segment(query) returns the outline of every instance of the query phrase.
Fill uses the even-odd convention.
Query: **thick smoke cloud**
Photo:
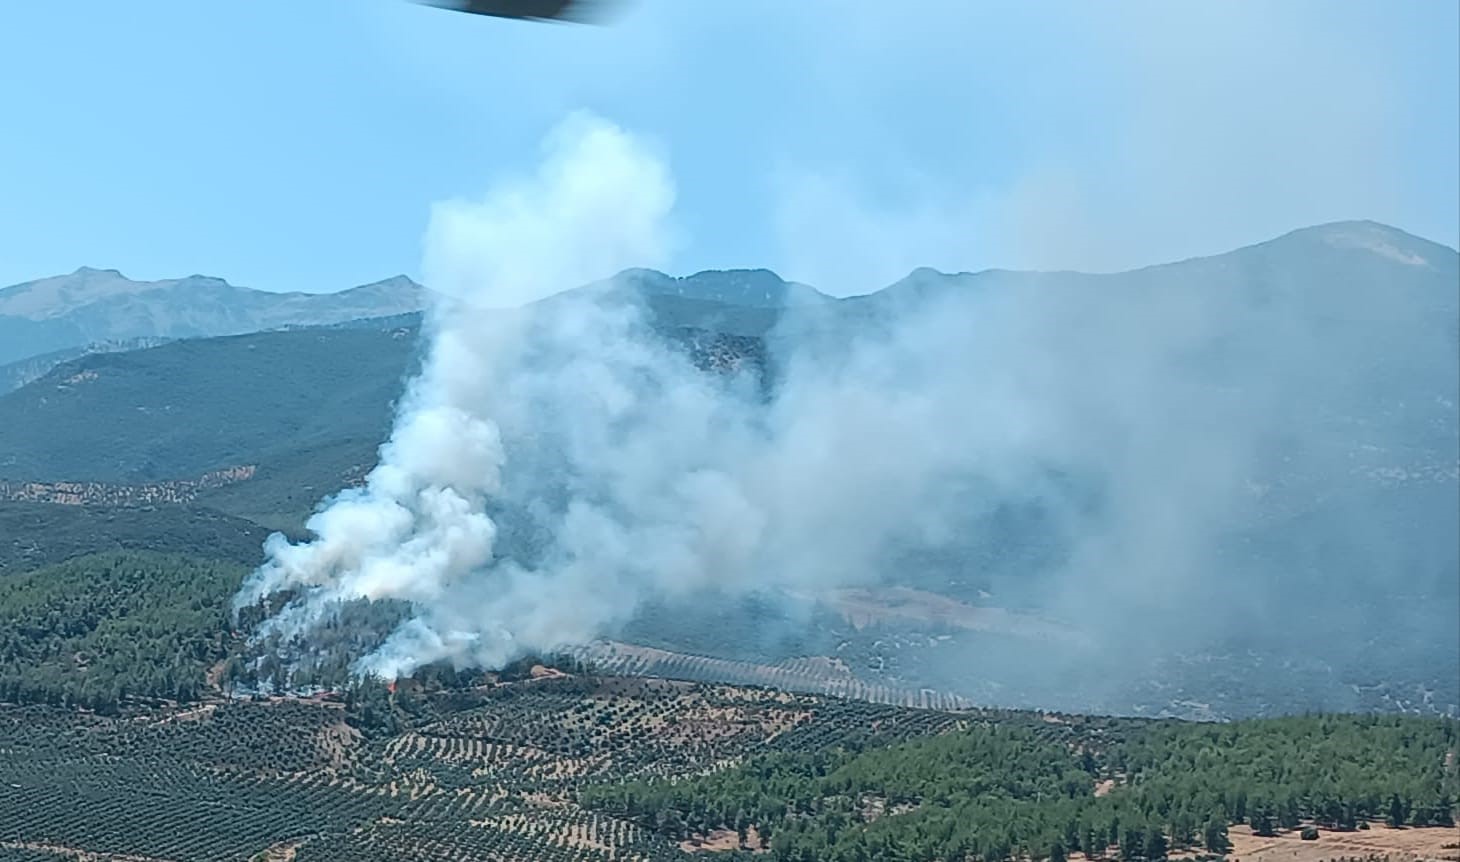
[[[581,114],[565,121],[546,143],[543,164],[535,175],[505,182],[483,201],[443,203],[433,212],[425,243],[425,268],[432,284],[448,296],[431,314],[429,344],[420,375],[410,382],[390,437],[364,487],[334,497],[306,524],[316,539],[296,546],[277,534],[266,544],[267,562],[250,578],[237,600],[240,606],[284,589],[300,591],[300,597],[269,623],[268,631],[304,635],[342,600],[396,598],[420,608],[420,616],[401,628],[382,649],[362,661],[361,669],[391,678],[424,662],[444,658],[486,665],[501,664],[522,650],[591,635],[612,610],[596,608],[594,580],[585,576],[586,559],[565,560],[561,569],[532,573],[493,559],[498,528],[486,511],[487,501],[502,492],[505,457],[500,423],[519,421],[516,411],[536,405],[538,379],[516,374],[525,358],[527,322],[520,314],[493,314],[484,310],[628,266],[660,261],[666,250],[665,220],[674,194],[664,167],[621,129]],[[609,349],[623,350],[613,333],[597,327],[616,322],[610,315],[564,314],[553,317],[548,341],[531,347],[569,362],[540,371],[589,400],[558,404],[573,410],[622,410],[629,395],[611,378],[615,367],[572,362],[571,356],[600,340]],[[565,542],[590,542],[602,516],[582,506],[569,519],[578,532],[564,542],[565,555],[583,551]],[[597,601],[615,600],[610,590]]]
[[[1397,286],[1375,294],[1365,268],[1386,255],[1375,229],[1357,225],[1312,240],[1350,253],[1341,270],[1308,274],[1323,285],[1323,313],[1314,314],[1312,285],[1291,276],[1290,261],[1253,258],[1251,271],[1195,266],[1177,284],[1160,268],[1119,276],[989,274],[951,278],[924,271],[880,296],[787,311],[774,334],[776,387],[769,397],[748,374],[707,374],[661,335],[636,296],[604,283],[508,311],[523,300],[664,259],[672,246],[673,187],[665,165],[639,140],[602,120],[578,114],[551,135],[537,173],[502,183],[483,199],[442,204],[433,213],[424,248],[429,283],[449,297],[430,315],[423,369],[406,389],[393,432],[365,486],[334,497],[310,520],[311,542],[268,541],[268,560],[244,586],[240,606],[284,590],[297,596],[264,630],[305,640],[341,600],[394,599],[409,603],[412,616],[356,668],[391,679],[434,661],[485,667],[611,633],[650,598],[776,590],[803,594],[882,581],[917,583],[982,567],[1007,573],[994,594],[1056,619],[1100,647],[1110,667],[1156,643],[1189,643],[1272,622],[1273,578],[1339,559],[1372,596],[1398,589],[1421,563],[1444,574],[1453,563],[1405,557],[1406,533],[1376,526],[1382,504],[1365,501],[1324,513],[1278,550],[1250,551],[1285,511],[1304,510],[1358,471],[1417,451],[1408,429],[1437,426],[1442,449],[1453,434],[1452,407],[1423,405],[1409,395],[1455,388],[1453,335],[1432,325],[1438,296]],[[1019,506],[1039,511],[1038,539],[1057,551],[1025,566],[1018,546],[1031,542],[995,516]],[[1430,413],[1352,429],[1344,417],[1387,415],[1383,400]],[[917,571],[916,552],[933,550],[956,560],[935,573]],[[1454,269],[1453,252],[1435,247],[1438,257],[1407,266]],[[1385,368],[1356,367],[1357,355],[1390,356]],[[1374,464],[1354,460],[1356,440],[1378,453]],[[1402,378],[1414,393],[1384,391]]]

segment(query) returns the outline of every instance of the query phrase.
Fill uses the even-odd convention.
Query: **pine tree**
[[[1145,835],[1143,830],[1134,828],[1127,828],[1119,847],[1120,859],[1124,862],[1133,862],[1144,859],[1145,843]]]
[[[1227,824],[1215,814],[1208,822],[1204,831],[1203,844],[1206,849],[1214,853],[1225,853],[1230,847]]]
[[[1166,859],[1168,848],[1167,838],[1159,828],[1152,828],[1147,835],[1145,843],[1145,859],[1149,862],[1155,862]]]
[[[1079,821],[1073,817],[1067,821],[1062,842],[1064,849],[1069,850],[1074,850],[1080,848],[1080,840],[1081,834]]]
[[[1393,828],[1398,828],[1403,826],[1408,818],[1408,807],[1400,798],[1397,794],[1392,794],[1389,803],[1389,811],[1386,821],[1389,826]]]
[[[1452,811],[1452,804],[1450,798],[1442,795],[1435,805],[1430,818],[1432,823],[1437,826],[1448,827],[1453,827],[1455,823]]]
[[[1192,815],[1185,810],[1181,810],[1172,818],[1171,833],[1172,842],[1175,846],[1183,848],[1191,845],[1193,841],[1195,828]]]

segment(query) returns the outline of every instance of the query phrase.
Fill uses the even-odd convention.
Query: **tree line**
[[[1454,762],[1460,722],[1397,716],[1313,716],[1209,725],[1163,722],[1116,724],[1116,730],[1062,737],[1031,727],[976,723],[970,729],[877,749],[764,753],[726,771],[682,780],[633,781],[584,789],[581,801],[677,839],[732,828],[746,841],[752,828],[780,862],[923,859],[1064,860],[1070,852],[1131,862],[1153,862],[1176,850],[1218,855],[1228,850],[1228,826],[1248,822],[1261,834],[1312,822],[1329,829],[1359,829],[1379,820],[1402,825],[1453,825],[1459,788]]]

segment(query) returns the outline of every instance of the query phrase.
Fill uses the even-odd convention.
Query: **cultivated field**
[[[1455,828],[1388,828],[1373,819],[1383,786],[1452,786],[1458,729],[1440,720],[1336,717],[1209,725],[1010,711],[921,709],[774,689],[643,677],[576,675],[539,665],[517,679],[457,689],[412,684],[305,699],[281,697],[130,710],[108,717],[73,708],[0,705],[0,862],[609,862],[660,862],[713,854],[777,854],[780,840],[804,841],[830,824],[869,838],[965,809],[1001,824],[1001,809],[978,810],[967,788],[1024,818],[1027,831],[1052,812],[1040,799],[1100,827],[1102,859],[1120,858],[1099,818],[1206,800],[1257,784],[1242,778],[1278,757],[1293,770],[1334,763],[1351,781],[1354,804],[1367,807],[1370,829],[1338,833],[1323,827],[1318,841],[1301,842],[1294,832],[1257,839],[1245,825],[1230,828],[1231,860],[1318,862],[1325,859],[1460,860]],[[1047,844],[967,851],[967,855],[878,855],[866,859],[1026,858]],[[1436,816],[1454,801],[1453,789],[1438,797],[1416,796],[1414,811]],[[1310,780],[1293,774],[1286,779],[1296,793]],[[796,834],[797,822],[823,824]]]
[[[535,860],[656,860],[686,858],[679,845],[631,823],[581,808],[573,801],[580,787],[629,778],[693,774],[732,763],[757,750],[810,750],[851,737],[890,741],[959,727],[958,715],[729,686],[613,677],[592,681],[541,673],[536,679],[449,694],[449,703],[433,704],[395,733],[367,737],[348,724],[343,704],[289,699],[226,703],[110,718],[54,708],[0,706],[0,860],[113,860],[117,862],[199,862],[258,859],[316,862]]]
[[[838,659],[822,656],[789,659],[775,663],[736,661],[611,641],[599,641],[570,652],[573,657],[609,672],[627,676],[659,677],[699,682],[723,682],[738,685],[774,687],[788,691],[825,695],[879,704],[931,709],[964,709],[973,705],[967,698],[930,689],[913,689],[879,684],[859,679]]]

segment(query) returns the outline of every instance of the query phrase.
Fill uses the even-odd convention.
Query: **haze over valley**
[[[1460,606],[1456,251],[1373,222],[1317,225],[1225,254],[1117,274],[918,271],[874,294],[837,299],[764,270],[705,272],[678,278],[639,268],[514,310],[438,309],[422,330],[419,287],[302,297],[182,288],[226,284],[214,278],[141,285],[95,269],[0,290],[2,308],[44,319],[93,320],[96,334],[149,341],[15,357],[14,388],[0,398],[0,505],[12,523],[49,523],[118,512],[54,549],[12,530],[0,572],[104,549],[168,544],[206,517],[247,566],[262,566],[244,605],[286,586],[298,599],[263,630],[309,680],[346,679],[363,668],[404,675],[427,663],[493,668],[525,654],[567,653],[673,676],[768,683],[904,703],[929,699],[1017,707],[1226,719],[1320,708],[1456,714]],[[471,555],[419,523],[377,550],[349,548],[299,594],[300,560],[282,542],[330,541],[330,511],[365,513],[394,457],[429,457],[452,452],[426,487],[469,488],[462,503],[488,526]],[[485,354],[451,370],[499,431],[477,462],[448,437],[403,456],[400,435],[444,339],[458,333],[492,349],[513,332],[534,332],[531,351]],[[310,640],[338,601],[385,600],[368,636],[342,647]],[[620,394],[607,403],[577,388],[590,379]],[[552,596],[561,588],[598,597],[578,608]],[[445,559],[393,559],[404,546]],[[443,564],[429,589],[408,579]],[[365,576],[376,586],[343,588],[335,579]]]

